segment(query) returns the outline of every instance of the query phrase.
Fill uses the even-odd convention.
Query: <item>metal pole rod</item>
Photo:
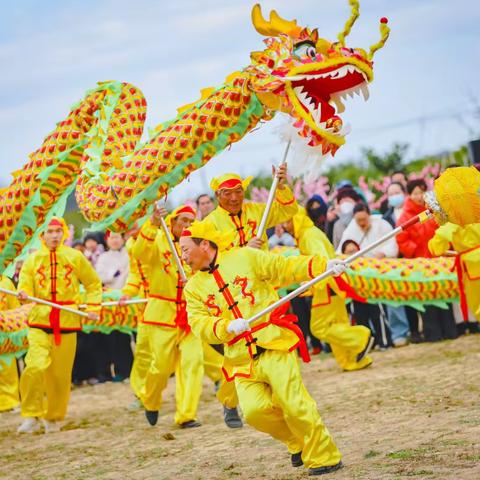
[[[160,219],[162,228],[165,234],[170,248],[174,257],[175,262],[180,276],[183,282],[187,282],[187,277],[185,273],[184,269],[177,251],[170,233],[167,225],[163,217]]]
[[[260,238],[263,236],[271,209],[275,196],[278,185],[279,180],[277,174],[275,174],[269,193],[265,208],[256,236]],[[280,165],[283,165],[286,161],[291,143],[291,140],[289,140],[285,150],[283,159]]]
[[[84,317],[88,317],[88,314],[75,309],[69,308],[65,306],[59,305],[55,303],[35,297],[31,296],[27,296],[27,300],[40,304],[46,305],[56,309],[61,310],[78,315]],[[10,295],[18,297],[18,292],[13,291],[0,287],[0,292]]]
[[[426,211],[414,217],[366,247],[360,250],[343,261],[343,263],[347,265],[370,251],[380,245],[394,237],[399,233],[414,224],[419,222],[421,223],[431,218],[431,214],[427,209]],[[253,322],[265,315],[271,312],[285,303],[296,297],[310,288],[319,282],[326,279],[335,273],[332,268],[323,273],[288,294],[248,319],[249,323]]]
[[[113,301],[103,302],[101,303],[101,307],[121,306],[126,305],[138,304],[147,303],[149,299],[130,299],[132,300],[127,300],[121,305],[120,306],[119,301]],[[83,309],[87,308],[87,305],[83,304],[78,306],[80,307],[79,308]]]

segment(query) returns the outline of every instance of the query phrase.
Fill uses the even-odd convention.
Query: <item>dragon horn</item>
[[[359,16],[359,0],[348,0],[351,7],[351,15],[345,24],[343,31],[338,34],[338,38],[339,42],[342,46],[345,46],[345,39],[349,34],[353,25]]]
[[[297,24],[296,20],[290,21],[283,19],[277,14],[275,10],[271,10],[269,21],[265,20],[262,14],[261,8],[259,4],[255,4],[252,10],[252,22],[257,32],[265,36],[277,36],[282,33],[290,35],[299,33],[301,29]]]
[[[380,20],[380,27],[381,39],[370,47],[370,51],[368,55],[368,59],[372,60],[374,53],[378,50],[383,47],[386,42],[388,38],[390,33],[390,29],[388,26],[388,19],[384,17]]]

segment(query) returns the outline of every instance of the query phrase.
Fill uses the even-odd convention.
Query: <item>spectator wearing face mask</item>
[[[418,332],[418,322],[411,321],[414,330],[410,333],[410,323],[408,319],[406,307],[402,306],[397,306],[387,305],[386,309],[391,331],[393,343],[395,347],[400,347],[408,344],[408,338],[410,334],[414,342],[420,340]],[[403,183],[393,181],[387,189],[387,204],[388,208],[382,218],[388,222],[395,229],[396,223],[402,212],[405,201],[406,194],[406,190]],[[409,312],[411,316],[416,317],[417,313],[416,310]],[[399,172],[393,174],[399,176]]]
[[[316,227],[325,232],[326,226],[328,206],[324,199],[319,195],[314,194],[306,203],[305,207],[307,214],[312,221]]]
[[[353,212],[355,205],[361,202],[361,197],[352,187],[346,187],[339,190],[336,199],[336,211],[338,218],[335,222],[333,228],[332,242],[335,249],[338,249],[343,234],[353,217]]]
[[[387,189],[387,196],[388,208],[382,218],[388,222],[394,229],[396,224],[396,223],[402,212],[405,201],[406,194],[406,190],[402,183],[396,182],[392,182]]]

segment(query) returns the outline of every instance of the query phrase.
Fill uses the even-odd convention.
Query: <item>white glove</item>
[[[342,260],[334,259],[332,260],[328,260],[327,263],[327,270],[328,270],[332,269],[333,271],[334,276],[338,276],[345,272],[347,267],[347,266]]]
[[[227,327],[227,331],[230,333],[234,333],[238,335],[246,331],[251,330],[250,325],[248,321],[242,318],[238,318],[238,319],[233,320],[229,323]]]

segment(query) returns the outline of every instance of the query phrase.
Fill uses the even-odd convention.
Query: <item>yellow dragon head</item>
[[[356,94],[363,96],[366,101],[369,95],[368,85],[373,79],[373,54],[385,44],[390,31],[385,18],[380,19],[381,39],[367,51],[360,48],[350,48],[346,46],[345,39],[359,15],[359,1],[349,0],[352,13],[342,32],[338,34],[338,41],[332,42],[319,37],[317,29],[312,30],[298,26],[296,20],[288,21],[282,18],[272,9],[268,22],[263,16],[259,4],[254,6],[252,12],[253,25],[258,32],[265,36],[266,50],[251,53],[252,64],[243,70],[250,75],[250,87],[256,94],[265,107],[273,111],[281,111],[293,117],[295,121],[293,125],[311,147],[320,147],[323,155],[329,154],[334,155],[337,149],[345,142],[344,138],[347,132],[339,115],[345,110],[343,100]]]

